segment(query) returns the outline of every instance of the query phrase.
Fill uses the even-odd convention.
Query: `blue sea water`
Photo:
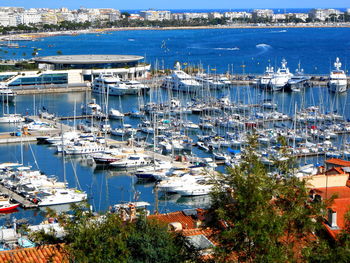
[[[64,54],[131,54],[144,56],[146,61],[159,68],[172,68],[176,60],[194,65],[202,64],[205,69],[216,69],[216,73],[228,71],[235,73],[262,73],[268,62],[277,67],[282,58],[286,58],[290,67],[293,71],[300,61],[307,74],[328,74],[335,57],[339,56],[345,69],[350,60],[350,28],[321,28],[295,29],[226,29],[180,30],[163,31],[157,30],[119,31],[104,34],[83,34],[76,36],[61,36],[45,38],[36,42],[20,42],[27,47],[8,49],[9,53],[0,52],[0,56],[10,58],[29,58],[34,48],[39,48],[39,56],[55,55],[59,49]],[[154,209],[154,199],[153,184],[137,184],[134,177],[124,171],[96,169],[86,164],[85,158],[67,158],[65,163],[69,185],[74,188],[77,184],[76,174],[82,189],[90,195],[90,202],[96,211],[105,211],[111,205],[119,202],[132,200],[136,192],[140,192],[140,200],[152,203],[151,211]],[[338,111],[350,119],[349,93],[339,95],[329,94],[326,88],[317,87],[308,89],[305,93],[297,94],[284,93],[266,94],[252,87],[235,87],[230,92],[231,100],[258,103],[264,98],[272,98],[279,106],[279,110],[288,113],[293,113],[295,105],[299,107],[304,106],[319,105],[326,111]],[[61,116],[73,115],[75,104],[78,112],[81,104],[93,96],[100,102],[100,97],[84,93],[52,94],[18,96],[16,104],[10,106],[10,112],[33,114],[44,105],[51,112]],[[24,163],[40,169],[47,174],[57,175],[60,180],[64,180],[62,157],[56,154],[54,148],[33,144],[24,144]],[[160,213],[184,209],[203,202],[205,198],[179,199],[173,196],[170,200],[165,198],[159,201]],[[21,146],[9,144],[0,146],[1,162],[21,161]],[[120,108],[124,111],[129,111],[137,107],[137,99],[133,96],[124,96],[121,101],[115,97],[110,98],[110,107]],[[39,210],[20,210],[16,213],[4,215],[4,219],[19,218],[30,218],[32,222],[39,222],[43,215]],[[13,125],[0,125],[0,131],[14,131],[17,127]],[[127,119],[126,121],[136,125],[136,121]],[[112,122],[113,127],[117,126],[117,122]],[[6,112],[5,106],[2,111]]]
[[[0,56],[7,58],[30,58],[34,48],[39,48],[38,56],[56,55],[59,50],[65,55],[74,54],[131,54],[144,56],[146,61],[159,68],[172,68],[175,62],[178,61],[196,66],[202,64],[205,69],[214,69],[218,72],[248,73],[253,74],[262,73],[269,63],[273,66],[278,67],[282,58],[286,59],[292,71],[296,69],[299,61],[307,74],[328,74],[336,57],[340,58],[346,69],[350,60],[350,28],[272,28],[270,29],[212,29],[190,30],[151,30],[117,31],[106,34],[83,34],[76,36],[60,36],[45,38],[37,42],[23,42],[24,47],[17,49],[8,49],[8,53],[0,52]]]

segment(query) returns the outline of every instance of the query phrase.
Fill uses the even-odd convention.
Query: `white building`
[[[267,9],[254,9],[252,13],[252,17],[253,19],[264,18],[272,18],[274,13],[273,10]]]
[[[335,15],[338,16],[342,14],[343,13],[336,9],[311,9],[309,13],[309,18],[314,21],[315,20],[325,21],[327,19],[331,17],[331,15]]]
[[[28,25],[31,24],[37,24],[42,22],[41,15],[36,9],[30,9],[25,11],[21,14],[21,23],[24,24]]]
[[[147,11],[142,11],[140,12],[140,16],[144,18],[146,20],[153,21],[157,21],[170,20],[171,18],[171,12],[169,11],[163,11],[149,10],[145,10]]]
[[[211,19],[221,19],[223,16],[223,14],[218,12],[211,12],[208,14],[208,18]]]
[[[248,19],[252,18],[252,14],[251,13],[243,12],[226,12],[223,14],[224,18],[226,18],[231,20],[236,19]]]
[[[209,14],[207,13],[183,13],[183,19],[187,21],[194,19],[207,19],[209,18]]]

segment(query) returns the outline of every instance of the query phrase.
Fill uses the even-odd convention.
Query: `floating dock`
[[[14,192],[8,189],[2,185],[0,185],[0,192],[7,195],[14,200],[20,204],[22,208],[37,208],[38,206],[39,205],[35,204],[22,196],[21,196]]]

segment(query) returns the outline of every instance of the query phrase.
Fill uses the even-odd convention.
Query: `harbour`
[[[329,70],[338,54],[329,53],[329,63],[321,57],[325,50],[313,52],[306,50],[296,59],[300,48],[289,47],[286,43],[300,34],[299,29],[287,29],[287,32],[274,33],[272,29],[260,29],[256,31],[243,31],[244,38],[236,42],[228,41],[240,34],[234,29],[225,29],[230,38],[222,42],[216,40],[221,33],[221,29],[209,30],[204,29],[195,33],[184,30],[171,32],[163,31],[158,35],[151,31],[113,32],[99,38],[107,52],[115,55],[119,50],[112,49],[117,45],[127,50],[129,54],[144,56],[147,63],[158,70],[169,72],[159,76],[140,77],[139,81],[150,88],[147,93],[109,96],[108,110],[113,108],[123,114],[123,119],[109,119],[108,123],[117,134],[124,134],[123,125],[131,125],[128,135],[106,135],[106,146],[129,147],[132,140],[136,149],[145,146],[145,155],[152,163],[154,158],[162,162],[178,163],[174,159],[211,158],[219,171],[225,172],[226,161],[213,158],[215,152],[233,157],[235,162],[244,146],[244,135],[257,128],[262,146],[260,152],[267,166],[273,169],[273,161],[266,157],[276,156],[278,144],[276,140],[278,134],[287,136],[290,146],[295,145],[295,150],[291,155],[295,156],[301,164],[321,163],[332,154],[337,154],[342,158],[347,158],[343,150],[347,144],[349,111],[347,93],[335,94],[327,90]],[[149,202],[154,210],[154,182],[140,182],[135,175],[135,170],[95,165],[88,156],[65,154],[64,159],[54,146],[35,144],[36,138],[61,134],[60,122],[64,131],[72,130],[74,126],[82,126],[99,128],[106,124],[105,120],[82,113],[82,107],[94,99],[106,115],[106,94],[93,92],[93,79],[88,84],[68,86],[64,84],[20,86],[15,90],[18,94],[13,103],[8,104],[8,112],[36,117],[39,111],[45,109],[56,116],[56,120],[35,119],[57,127],[51,132],[31,132],[25,136],[19,128],[20,123],[3,123],[0,127],[4,137],[1,141],[0,153],[6,157],[3,161],[22,162],[21,152],[23,147],[23,162],[48,174],[55,174],[62,183],[65,175],[69,188],[81,187],[82,191],[86,192],[95,211],[106,211],[110,205],[124,201],[133,200],[135,195],[140,195],[140,199]],[[182,69],[190,66],[196,68],[202,61],[204,70],[212,77],[227,77],[231,83],[221,89],[204,89],[188,94],[172,90],[162,83],[171,72],[175,60],[180,60]],[[294,73],[300,60],[306,74],[310,75],[310,86],[298,92],[285,91],[271,92],[257,87],[257,81],[263,76],[265,67],[271,64],[277,69],[283,56],[287,58],[290,70]],[[39,48],[38,57],[52,56],[58,48],[64,54],[74,53],[79,54],[81,39],[93,46],[89,52],[97,55],[103,51],[92,43],[96,37],[92,35],[50,37],[32,44]],[[208,198],[182,196],[178,194],[161,194],[158,207],[161,212],[169,212],[195,206],[205,208],[208,204]],[[32,209],[20,210],[14,214],[17,218],[31,218],[36,223],[42,219]],[[178,133],[165,134],[172,129],[177,132],[181,131],[193,141],[181,146],[176,144]],[[150,48],[145,40],[145,47],[140,46],[140,37],[144,35],[160,44],[155,48]],[[136,115],[146,109],[148,103],[156,104],[143,117],[149,121],[145,127],[139,125],[145,122]],[[320,107],[313,112],[309,111],[306,120],[299,119],[303,111],[311,106]],[[194,38],[202,38],[209,34],[212,38],[198,46]],[[247,46],[250,33],[262,39]],[[186,46],[184,53],[179,53],[179,40]],[[307,29],[319,38],[324,36],[313,29]],[[173,150],[164,137],[173,138]],[[344,67],[348,57],[339,55]],[[227,105],[219,100],[226,97],[230,101]],[[181,104],[170,109],[175,99]],[[324,133],[327,127],[332,127],[329,135]],[[24,52],[29,53],[31,48],[19,48]],[[203,160],[193,160],[193,165],[200,164]],[[343,115],[343,120],[336,120],[336,115]],[[314,132],[311,126],[317,126],[318,133]],[[192,151],[179,150],[184,146]],[[156,133],[147,133],[152,129],[156,128]],[[196,145],[198,141],[203,143],[201,148]],[[101,131],[102,137],[110,131]],[[33,77],[42,75],[36,71]],[[2,112],[7,112],[5,103]],[[271,109],[261,107],[263,103]],[[17,132],[23,136],[12,136]],[[344,28],[337,31],[342,32],[348,30]],[[191,73],[191,77],[196,77],[196,73]],[[198,130],[194,125],[202,125]],[[94,78],[99,77],[100,73],[96,73]],[[165,148],[166,156],[161,153]],[[159,171],[157,176],[163,176]],[[113,40],[113,45],[108,44]]]

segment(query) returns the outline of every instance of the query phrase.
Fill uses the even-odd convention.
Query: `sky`
[[[42,7],[49,8],[55,8],[66,7],[70,9],[76,9],[80,7],[93,8],[113,8],[123,10],[132,10],[147,9],[151,8],[156,9],[241,9],[264,8],[346,8],[350,8],[350,0],[296,0],[292,1],[270,0],[248,0],[244,1],[236,0],[205,0],[178,0],[174,1],[156,0],[134,0],[130,1],[120,0],[0,0],[0,6],[14,6],[28,8],[38,8]]]

